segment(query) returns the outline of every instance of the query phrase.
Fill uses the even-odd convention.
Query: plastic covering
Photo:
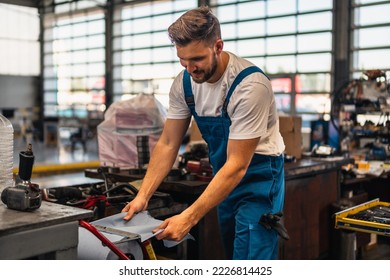
[[[152,95],[144,94],[140,94],[128,100],[115,102],[109,107],[105,113],[103,122],[98,125],[97,129],[98,137],[99,159],[102,166],[126,168],[136,168],[140,167],[138,162],[137,141],[137,136],[148,136],[149,140],[149,151],[152,152],[157,141],[161,134],[166,118],[167,111],[161,103]]]

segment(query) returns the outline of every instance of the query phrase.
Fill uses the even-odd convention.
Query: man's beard
[[[196,70],[192,73],[197,74],[203,73],[203,77],[197,78],[193,76],[192,77],[193,81],[197,83],[202,83],[207,81],[213,76],[216,71],[217,67],[217,60],[215,55],[214,54],[211,66],[208,71],[202,70]]]

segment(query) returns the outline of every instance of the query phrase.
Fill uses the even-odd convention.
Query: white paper
[[[123,231],[139,235],[142,242],[151,238],[163,231],[163,229],[153,233],[152,230],[159,226],[163,222],[150,216],[147,210],[134,215],[129,221],[122,220],[127,213],[120,213],[91,222],[90,224],[106,227],[111,229]],[[112,259],[114,258],[111,251],[107,246],[103,246],[102,242],[85,228],[79,227],[78,259]],[[142,249],[135,240],[126,240],[127,238],[120,235],[103,232],[99,232],[116,245],[122,252],[133,254],[136,259],[142,258]],[[182,240],[178,242],[177,241],[163,240],[164,246],[169,247],[175,246],[187,239],[194,239],[192,235],[189,234]]]
[[[136,214],[128,221],[123,220],[123,219],[127,213],[123,212],[90,223],[93,224],[103,226],[132,233],[139,234],[141,237],[141,242],[151,238],[160,233],[160,232],[153,233],[152,230],[159,226],[163,221],[153,218],[147,211],[143,211]],[[175,241],[164,240],[164,245],[167,247],[172,247],[177,245],[183,241],[187,239],[194,239],[192,235],[188,234],[185,238],[179,242]]]

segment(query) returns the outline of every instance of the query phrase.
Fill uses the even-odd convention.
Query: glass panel
[[[50,42],[44,42],[43,45],[43,53],[49,53],[53,51],[53,44]]]
[[[85,83],[86,81],[84,77],[79,77],[77,78],[73,77],[71,81],[72,86],[71,90],[76,91],[85,91],[86,89],[86,85]]]
[[[272,78],[271,81],[272,86],[274,93],[291,93],[292,91],[292,83],[291,78]]]
[[[255,39],[251,40],[239,40],[237,44],[238,54],[242,56],[248,56],[261,54],[265,52],[264,46],[264,42],[265,43],[263,39]]]
[[[301,74],[296,76],[295,84],[295,88],[296,92],[314,92],[312,91],[321,92],[330,92],[331,78],[330,74]]]
[[[53,48],[52,46],[53,52],[64,52],[68,51],[71,47],[71,39],[59,39],[52,42],[53,44]]]
[[[121,52],[120,62],[119,60],[118,63],[119,64],[131,64],[132,62],[132,51],[125,51]]]
[[[150,81],[151,80],[143,79],[138,79],[140,80],[135,80],[130,84],[131,86],[131,93],[149,93],[152,91],[152,87]]]
[[[121,37],[119,38],[115,38],[111,41],[113,42],[112,45],[113,51],[115,51],[122,48],[122,40],[123,38]]]
[[[385,47],[390,46],[390,26],[385,26],[387,27],[369,28],[359,29],[354,31],[355,45],[355,46],[360,48],[373,47],[383,46]]]
[[[296,18],[291,16],[289,17],[278,18],[272,19],[268,19],[266,24],[267,28],[267,35],[286,34],[291,33],[295,33],[296,29]]]
[[[238,29],[238,37],[242,37],[259,36],[264,36],[265,34],[265,21],[263,20],[255,20],[257,21],[241,22],[237,24],[236,25]]]
[[[317,1],[309,0],[299,0],[298,3],[298,8],[299,12],[303,12],[319,10],[324,9],[332,9],[332,0],[315,0]]]
[[[136,68],[132,67],[133,69],[131,78],[134,79],[146,79],[153,78],[151,71],[150,65],[137,65]]]
[[[278,54],[295,53],[296,51],[296,40],[295,36],[284,36],[282,37],[275,37],[267,38],[266,42],[267,50],[267,54]]]
[[[296,69],[295,57],[293,56],[281,56],[277,57],[268,57],[267,56],[265,65],[266,69],[266,72],[271,74],[284,73],[295,73]]]
[[[97,34],[101,33],[105,31],[105,21],[103,20],[94,20],[96,21],[92,21],[88,23],[87,24],[87,31],[89,35],[93,34]]]
[[[135,50],[130,52],[132,58],[131,63],[152,63],[152,50],[150,49],[144,49],[140,50]]]
[[[171,44],[170,40],[167,34],[167,31],[165,30],[161,32],[152,33],[152,44],[155,45],[162,45]]]
[[[331,102],[328,94],[296,94],[295,100],[296,108],[297,112],[300,113],[306,112],[307,113],[329,113],[330,111],[330,106]]]
[[[132,6],[132,16],[135,16],[140,17],[147,16],[152,14],[151,7],[152,9],[152,6],[148,4],[138,4],[140,5],[136,5]]]
[[[275,100],[277,111],[281,112],[290,113],[291,109],[291,95],[287,94],[275,94]]]
[[[0,74],[13,75],[21,75],[36,76],[40,74],[40,47],[38,39],[39,39],[39,17],[38,10],[35,8],[4,4],[0,4]]]
[[[89,50],[88,53],[88,61],[91,62],[101,62],[105,61],[105,50],[103,49],[95,49],[93,50]]]
[[[326,53],[324,54],[320,54],[298,55],[297,58],[297,68],[298,72],[311,72],[326,71],[330,71],[331,69],[331,54]]]
[[[122,82],[118,81],[114,81],[113,84],[113,90],[114,94],[123,94],[128,92],[127,90],[126,92],[126,87],[123,86],[127,83],[128,83],[128,81],[124,81]]]
[[[198,6],[198,1],[196,0],[182,0],[180,1],[173,1],[174,5],[174,9],[177,10],[186,10]]]
[[[58,67],[57,70],[58,77],[71,77],[72,71],[72,67],[68,65],[62,65]],[[85,70],[84,72],[78,73],[80,75],[85,75]]]
[[[356,2],[358,4],[367,4],[381,2],[385,2],[389,0],[354,0],[354,2]]]
[[[87,37],[77,37],[72,40],[72,44],[74,47],[74,49],[85,49],[87,46]]]
[[[310,14],[304,15],[300,15],[298,18],[298,31],[303,32],[309,31],[324,30],[332,30],[332,13],[330,12],[324,12],[320,13]]]
[[[46,92],[44,95],[44,97],[45,103],[49,103],[54,104],[57,102],[57,94],[53,92]]]
[[[150,68],[152,68],[152,72],[150,78],[151,79],[156,79],[172,77],[172,72],[174,76],[175,75],[177,75],[179,73],[177,72],[168,71],[172,68],[172,64],[168,63],[163,63],[161,64],[155,64]]]
[[[105,46],[105,39],[104,34],[99,34],[101,35],[95,35],[86,37],[88,38],[88,48],[101,48]]]
[[[154,92],[157,93],[163,94],[169,92],[172,84],[173,83],[173,79],[157,79],[159,80],[155,80],[153,84]]]
[[[87,70],[87,65],[83,64],[79,64],[81,65],[74,65],[71,67],[62,67],[59,69],[69,70],[69,73],[68,71],[64,71],[63,75],[60,75],[60,72],[59,74],[59,78],[60,76],[65,77],[70,77],[74,76],[78,77],[82,76],[86,76],[88,71]]]
[[[133,29],[133,22],[131,21],[123,21],[125,22],[121,22],[121,24],[120,31],[116,34],[114,35],[127,35],[132,34],[134,32]],[[120,25],[118,24],[117,24],[118,26]]]
[[[267,15],[269,16],[273,16],[287,14],[291,14],[296,13],[296,1],[288,0],[274,0],[270,1],[267,1]]]
[[[354,55],[354,67],[360,69],[385,69],[389,68],[390,64],[390,49],[384,49],[382,50],[374,50],[360,51],[356,51]]]
[[[66,59],[65,60],[61,62],[64,64],[71,62],[69,63],[83,63],[87,62],[88,58],[87,56],[87,52],[86,50],[82,50],[80,51],[76,51],[74,52],[70,55],[71,59],[72,60]]]
[[[329,31],[329,33],[305,34],[307,35],[298,35],[298,52],[324,51],[331,51],[332,49],[332,35]]]
[[[221,23],[231,21],[235,21],[237,17],[237,9],[236,5],[229,5],[227,6],[223,6],[216,8],[218,9],[213,9],[215,14],[218,18]]]
[[[48,90],[53,90],[57,89],[57,84],[55,80],[52,80],[46,79],[43,84],[44,90],[50,91]]]
[[[71,35],[71,26],[69,25],[61,26],[61,24],[62,23],[58,22],[58,26],[54,28],[54,38],[62,39],[63,38],[69,38]]]
[[[231,24],[221,24],[221,34],[222,38],[226,40],[227,39],[235,39],[238,35],[237,29],[237,25],[233,23]]]
[[[150,34],[142,34],[140,35],[136,35],[132,37],[133,41],[132,40],[134,49],[135,48],[150,47],[151,45],[152,39],[152,35]]]
[[[155,16],[152,18],[152,24],[150,27],[150,29],[158,29],[166,31],[170,25],[171,25],[174,20],[172,15],[170,14],[167,15]]]
[[[210,0],[210,3],[217,5],[218,4],[224,4],[237,2],[237,0]]]
[[[355,24],[358,25],[367,25],[385,23],[389,23],[390,5],[390,4],[384,4],[380,5],[371,6],[356,8],[355,17]]]
[[[237,41],[225,41],[224,44],[224,50],[230,51],[234,53],[237,53]]]
[[[173,50],[171,47],[167,47],[165,48],[157,48],[152,50],[153,54],[153,56],[152,61],[157,62],[161,62],[169,60],[173,60],[175,58],[171,55],[173,54]]]
[[[240,20],[249,19],[253,19],[265,17],[265,2],[263,1],[251,1],[253,2],[239,4],[237,9],[238,11],[238,17]]]
[[[133,75],[133,68],[134,67],[125,65],[120,68],[122,69],[118,68],[118,72],[117,76],[115,73],[114,77],[118,77],[118,78],[122,77],[122,79],[131,79]],[[117,68],[114,68],[114,73],[116,72],[115,69]]]
[[[87,29],[88,25],[87,25],[88,23],[83,22],[81,23],[75,24],[71,26],[72,32],[72,36],[78,37],[79,36],[85,36],[87,33]]]
[[[124,49],[129,49],[133,47],[132,38],[133,37],[127,36],[123,37],[122,36],[122,40],[120,46],[120,47]]]
[[[132,27],[136,34],[137,33],[141,33],[150,31],[152,27],[152,20],[149,18],[142,18],[140,19],[134,19],[132,22]]]
[[[43,73],[44,79],[49,78],[51,78],[55,76],[56,74],[55,68],[53,67],[51,67],[45,66],[43,70]]]
[[[105,64],[103,63],[92,63],[88,65],[88,74],[92,76],[97,76],[104,75],[105,73]]]
[[[62,91],[70,91],[72,87],[71,84],[71,79],[62,79],[58,80],[58,89]]]
[[[160,3],[158,2],[151,3],[153,12],[156,13],[163,13],[170,12],[173,8],[172,9],[173,3],[170,1],[165,1]]]

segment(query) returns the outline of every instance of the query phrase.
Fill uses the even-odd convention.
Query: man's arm
[[[256,139],[240,140],[229,140],[228,145],[227,160],[223,167],[217,172],[200,197],[189,207],[180,214],[167,219],[157,228],[154,230],[163,229],[165,230],[155,237],[159,239],[182,240],[193,226],[197,224],[203,216],[213,208],[223,201],[238,184],[245,174],[252,158],[256,147],[260,138],[254,138]]]
[[[150,198],[170,171],[177,157],[182,140],[188,128],[191,118],[179,120],[173,119],[167,119],[165,123],[163,131],[153,150],[151,158],[144,178],[142,182],[141,187],[136,197],[122,209],[122,212],[128,212],[124,219],[128,220],[136,213],[146,209]]]

